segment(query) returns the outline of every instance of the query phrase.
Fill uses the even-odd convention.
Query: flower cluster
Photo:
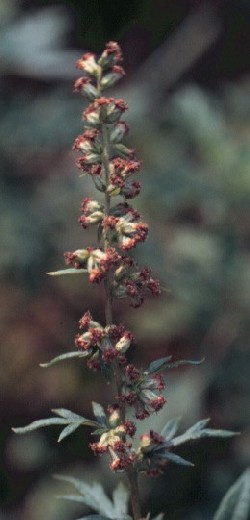
[[[162,393],[165,387],[161,374],[148,375],[147,373],[140,372],[133,364],[128,364],[125,368],[123,382],[123,393],[120,397],[120,401],[125,403],[130,406],[133,406],[135,410],[135,417],[140,420],[147,418],[151,414],[160,410],[165,404],[166,400]]]
[[[88,248],[65,253],[65,261],[66,265],[70,265],[76,269],[86,269],[89,274],[89,278],[90,282],[95,282],[99,283],[102,279],[106,277],[108,273],[119,261],[121,257],[114,248],[110,247],[106,249],[106,252],[100,249],[95,249],[89,246]]]
[[[119,404],[108,406],[109,418],[105,417],[105,426],[100,436],[99,442],[91,443],[90,446],[95,455],[101,455],[105,453],[109,453],[111,460],[110,466],[113,471],[122,471],[135,462],[136,456],[135,450],[132,447],[132,443],[126,441],[126,436],[133,438],[135,434],[136,430],[135,424],[132,421],[128,420],[121,421],[121,418]]]
[[[118,242],[119,247],[124,250],[127,250],[136,247],[137,243],[145,241],[148,233],[148,225],[140,221],[140,214],[126,203],[122,204],[119,204],[112,209],[111,215],[106,217],[103,221],[103,226],[107,229],[113,232],[108,236],[112,242]]]
[[[128,298],[130,303],[134,308],[139,307],[143,303],[145,294],[149,290],[154,295],[160,294],[160,290],[159,281],[152,278],[150,269],[146,267],[140,271],[136,271],[134,268],[135,264],[128,259],[123,257],[123,265],[117,268],[114,274],[113,293],[117,298]]]

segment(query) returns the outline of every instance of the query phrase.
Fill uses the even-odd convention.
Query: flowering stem
[[[105,217],[109,217],[110,207],[110,197],[107,191],[107,188],[109,184],[110,171],[109,164],[109,146],[110,148],[108,130],[105,124],[102,124],[101,128],[103,145],[102,158],[105,174],[105,181],[106,185],[104,213]],[[134,520],[138,520],[142,517],[141,512],[139,496],[139,493],[136,470],[132,466],[128,466],[126,471],[131,494],[130,497]],[[112,304],[111,283],[110,274],[109,272],[105,282],[105,307],[106,325],[112,324]],[[120,369],[117,360],[114,360],[113,365],[113,370],[117,391],[118,397],[122,396],[122,379]],[[104,230],[104,251],[106,252],[110,246],[108,230]],[[125,406],[123,402],[121,405],[121,422],[125,422]]]

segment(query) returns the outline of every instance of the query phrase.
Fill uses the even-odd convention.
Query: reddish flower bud
[[[91,101],[92,101],[97,98],[98,94],[98,92],[96,88],[91,82],[91,80],[87,77],[81,77],[76,80],[74,86],[74,91],[78,92],[84,96]]]
[[[76,68],[82,70],[87,74],[96,76],[98,73],[100,69],[97,63],[96,62],[95,55],[92,53],[88,52],[83,55],[76,63]]]

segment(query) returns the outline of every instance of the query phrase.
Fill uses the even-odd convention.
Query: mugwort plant
[[[167,422],[161,432],[146,431],[136,444],[134,440],[137,421],[141,421],[162,409],[165,405],[163,371],[185,364],[199,364],[200,361],[172,361],[170,356],[154,360],[147,368],[137,367],[127,361],[126,353],[135,340],[132,333],[122,324],[113,322],[113,305],[117,299],[126,299],[132,307],[140,307],[148,293],[157,296],[160,292],[159,281],[152,276],[150,267],[139,268],[131,253],[136,246],[146,240],[148,233],[148,226],[130,202],[140,194],[141,185],[137,179],[142,165],[134,150],[126,146],[123,141],[129,129],[123,118],[128,106],[124,100],[105,96],[104,92],[125,75],[122,65],[122,53],[118,43],[110,41],[98,59],[93,53],[86,53],[77,61],[76,66],[83,74],[75,83],[75,91],[91,102],[82,115],[84,130],[75,140],[73,147],[78,154],[77,164],[82,176],[90,176],[99,196],[96,200],[89,197],[83,198],[79,223],[84,230],[93,225],[97,230],[97,246],[90,246],[65,253],[66,269],[52,273],[52,275],[75,274],[87,276],[91,284],[97,284],[105,293],[105,323],[97,322],[88,309],[79,320],[79,330],[75,340],[76,350],[59,356],[43,366],[47,367],[55,363],[73,358],[86,358],[88,368],[93,371],[100,371],[114,386],[115,400],[104,410],[101,404],[93,403],[93,418],[85,418],[67,409],[53,409],[55,417],[36,421],[25,427],[13,429],[17,433],[25,433],[48,425],[59,425],[63,427],[58,440],[62,440],[81,426],[91,427],[96,440],[89,445],[94,455],[107,454],[111,471],[126,474],[127,487],[120,483],[113,493],[113,500],[108,498],[99,484],[91,485],[71,477],[59,476],[63,480],[72,483],[80,495],[71,497],[93,508],[96,520],[114,519],[127,520],[132,519],[137,520],[146,516],[141,510],[138,476],[143,473],[153,477],[159,475],[170,462],[188,466],[194,465],[177,454],[180,445],[205,437],[230,437],[235,434],[229,431],[212,429],[207,426],[209,419],[201,420],[183,433],[178,435],[179,419],[173,419]]]

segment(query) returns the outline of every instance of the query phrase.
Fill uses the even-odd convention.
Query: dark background
[[[50,409],[63,406],[86,416],[91,414],[91,400],[110,403],[112,391],[99,376],[87,371],[82,363],[73,360],[42,371],[38,364],[73,348],[78,318],[89,308],[96,319],[103,321],[103,299],[99,289],[73,279],[48,277],[45,272],[63,268],[63,252],[89,245],[94,238],[91,232],[82,232],[77,223],[81,198],[94,195],[91,182],[78,177],[71,148],[75,136],[82,131],[80,116],[85,102],[72,92],[73,81],[79,75],[73,65],[84,51],[101,52],[107,40],[118,40],[122,47],[127,75],[114,91],[114,95],[125,98],[129,104],[128,120],[131,130],[127,142],[144,162],[142,195],[134,203],[149,224],[151,232],[148,241],[134,253],[139,261],[150,266],[166,289],[158,300],[149,300],[137,311],[120,302],[115,311],[117,321],[126,323],[136,336],[138,345],[131,355],[133,362],[145,367],[154,358],[172,354],[174,358],[206,359],[201,367],[177,370],[166,374],[167,405],[162,413],[140,425],[140,433],[151,428],[160,429],[167,419],[181,415],[183,428],[204,417],[211,417],[212,426],[242,431],[241,436],[231,441],[216,440],[202,441],[179,453],[195,463],[194,469],[171,466],[159,480],[140,479],[145,509],[153,514],[166,510],[168,520],[210,520],[224,492],[250,462],[250,376],[249,370],[250,254],[250,84],[249,78],[250,23],[250,4],[248,0],[209,1],[119,0],[89,0],[60,2],[0,0],[1,37],[1,101],[0,138],[1,160],[0,196],[1,238],[0,268],[1,388],[1,520],[67,520],[82,516],[83,509],[54,497],[69,490],[50,476],[54,473],[74,474],[86,479],[103,481],[109,494],[116,479],[109,474],[104,462],[94,458],[88,447],[91,438],[87,430],[77,432],[57,446],[58,429],[43,430],[21,437],[12,434],[10,428],[50,415]]]

